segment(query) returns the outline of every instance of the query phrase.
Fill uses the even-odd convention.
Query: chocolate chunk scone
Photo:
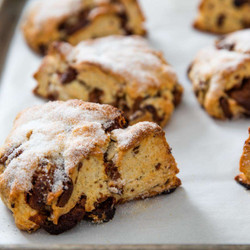
[[[132,34],[141,35],[145,35],[144,22],[144,18],[139,6],[137,0],[55,0],[37,0],[29,9],[23,21],[22,29],[26,40],[30,47],[36,52],[45,55],[49,44],[54,41],[66,41],[74,45],[86,39],[101,37],[114,34],[121,35],[128,35]]]
[[[249,138],[245,141],[244,150],[243,148],[243,153],[240,160],[240,169],[239,169],[241,173],[237,176],[235,178],[236,181],[248,189],[250,189],[250,135]],[[249,129],[249,136],[250,134],[250,127]]]
[[[237,118],[241,116],[250,116],[250,29],[246,29],[246,30],[233,33],[216,41],[215,47],[204,49],[199,52],[189,69],[188,75],[193,85],[193,89],[201,106],[212,116],[219,119],[226,119]]]
[[[175,73],[172,68],[164,59],[161,53],[154,50],[150,47],[145,39],[138,36],[132,36],[128,37],[120,36],[110,36],[108,37],[85,41],[73,47],[67,43],[59,42],[54,43],[48,54],[44,59],[41,66],[35,75],[37,82],[37,86],[33,92],[37,95],[52,100],[57,100],[80,99],[86,101],[101,103],[110,104],[123,110],[130,124],[133,124],[139,121],[153,121],[157,123],[161,126],[164,126],[170,118],[175,108],[180,102],[182,94],[182,88],[179,84]]]
[[[199,8],[199,13],[194,23],[194,27],[200,30],[214,33],[223,34],[229,33],[238,30],[243,29],[250,28],[250,0],[201,0]]]
[[[73,227],[83,219],[95,222],[104,222],[113,218],[116,204],[136,199],[141,199],[163,193],[169,193],[176,189],[181,183],[176,176],[178,169],[165,138],[164,132],[157,124],[148,122],[141,122],[126,128],[126,123],[121,111],[111,106],[84,102],[79,100],[71,100],[66,102],[58,101],[26,109],[17,116],[13,128],[4,145],[0,150],[0,194],[3,201],[12,212],[18,228],[31,232],[41,227],[53,234],[58,234]]]

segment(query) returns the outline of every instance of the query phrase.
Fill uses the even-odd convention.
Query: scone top
[[[130,34],[145,35],[144,23],[144,17],[137,2],[133,0],[62,0],[39,0],[34,2],[26,13],[22,26],[23,32],[28,44],[32,49],[41,54],[45,54],[49,45],[54,41],[67,41],[74,45],[83,40],[92,38],[101,37],[113,34],[127,35]]]
[[[126,91],[134,98],[165,88],[173,89],[173,83],[178,82],[176,74],[171,66],[164,60],[162,53],[152,49],[146,40],[139,36],[131,36],[127,37],[121,36],[111,36],[107,37],[91,40],[81,42],[75,47],[65,43],[54,43],[49,54],[58,53],[65,59],[68,65],[81,71],[81,65],[86,64],[93,64],[101,68],[106,71],[119,77],[126,87]]]
[[[235,32],[223,37],[217,41],[216,42],[216,47],[219,49],[224,49],[237,52],[246,54],[250,54],[250,29],[246,29],[244,30]]]
[[[6,181],[11,188],[11,192],[17,190],[29,191],[32,187],[31,180],[37,165],[50,162],[54,162],[58,167],[56,169],[57,173],[54,173],[56,177],[53,183],[52,190],[54,192],[61,189],[64,182],[71,170],[82,158],[90,156],[92,154],[102,154],[106,144],[108,143],[110,135],[108,131],[117,128],[124,127],[126,123],[120,111],[108,105],[103,105],[87,103],[77,100],[72,100],[67,102],[50,102],[44,105],[29,108],[19,114],[16,119],[11,133],[7,139],[5,145],[0,151],[0,160],[2,164],[6,163],[8,166],[1,177],[1,186]]]

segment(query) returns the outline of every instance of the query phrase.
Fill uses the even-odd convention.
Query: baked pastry
[[[111,106],[84,102],[80,100],[71,100],[66,102],[58,101],[26,109],[17,116],[13,128],[4,145],[0,150],[0,194],[3,201],[12,212],[18,228],[31,232],[41,227],[53,234],[58,234],[75,226],[80,220],[84,219],[99,223],[112,219],[116,204],[136,199],[141,199],[163,193],[170,193],[182,183],[176,176],[178,170],[170,148],[166,141],[164,132],[156,123],[142,122],[126,128],[126,123],[121,111]]]
[[[198,53],[189,70],[188,75],[193,85],[193,89],[201,106],[212,116],[219,119],[226,119],[237,118],[241,116],[250,116],[250,34],[250,29],[242,31],[239,31],[231,34],[216,41],[215,47],[207,48]]]
[[[144,22],[144,17],[138,4],[137,0],[62,0],[37,0],[28,11],[26,16],[23,22],[22,29],[27,42],[34,51],[43,55],[45,55],[49,44],[54,41],[66,41],[74,45],[86,39],[101,37],[114,34],[123,35],[137,34],[138,35],[145,35]]]
[[[145,39],[138,36],[132,36],[128,37],[120,36],[110,36],[108,37],[85,41],[74,47],[66,43],[61,42],[57,42],[52,45],[48,54],[44,59],[38,71],[34,76],[37,81],[37,86],[34,91],[35,94],[46,99],[55,100],[81,99],[85,101],[110,104],[123,110],[128,121],[133,124],[139,121],[153,121],[162,126],[166,124],[174,110],[181,100],[182,88],[178,83],[176,75],[171,66],[168,65],[161,53],[154,50],[150,47]]]
[[[240,169],[239,169],[241,173],[237,176],[236,175],[235,179],[238,183],[242,185],[248,189],[250,189],[250,135],[249,138],[245,141],[244,150],[243,148],[243,153],[240,160]],[[249,129],[249,136],[250,134],[250,127]]]
[[[201,0],[199,7],[199,12],[196,18],[194,23],[194,27],[200,30],[214,33],[223,34],[229,33],[241,29],[250,28],[250,0]]]

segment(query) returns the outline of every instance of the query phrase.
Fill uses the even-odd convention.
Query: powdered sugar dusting
[[[108,105],[104,105],[85,103],[78,100],[73,100],[66,102],[50,102],[44,105],[32,107],[26,110],[19,115],[15,122],[12,132],[6,141],[3,151],[8,151],[11,147],[13,150],[6,163],[6,168],[4,172],[0,177],[0,181],[5,179],[12,188],[16,188],[27,191],[32,188],[31,180],[35,170],[41,161],[47,161],[57,166],[55,170],[52,191],[55,192],[62,187],[63,183],[69,172],[81,159],[85,157],[95,149],[95,152],[104,151],[106,143],[109,141],[109,134],[106,134],[102,126],[105,123],[116,118],[120,113],[115,109]],[[13,155],[17,157],[10,157]]]
[[[75,14],[84,9],[91,8],[95,9],[95,7],[97,7],[103,4],[106,4],[110,2],[110,0],[39,0],[35,2],[31,8],[31,12],[35,9],[37,10],[35,15],[34,18],[34,23],[39,26],[49,22],[51,19],[59,21],[63,18],[71,17]]]
[[[83,0],[40,0],[36,2],[35,2],[32,9],[35,8],[38,10],[34,18],[34,22],[36,25],[40,25],[45,22],[47,22],[51,19],[59,18],[63,16],[71,15],[79,11],[79,7],[80,8],[83,1]]]
[[[161,130],[161,129],[156,123],[150,122],[140,122],[136,124],[125,129],[117,129],[112,131],[111,136],[111,137],[117,141],[118,146],[120,149],[124,149],[128,148],[130,144],[131,144],[136,140],[143,136],[144,134],[147,135],[151,132],[156,130]]]
[[[239,31],[229,34],[223,39],[219,42],[220,46],[232,45],[233,46],[233,50],[242,53],[246,53],[250,54],[250,29],[247,29]]]
[[[217,73],[222,72],[226,70],[236,70],[239,65],[242,64],[245,60],[249,60],[249,56],[248,55],[226,50],[218,50],[214,48],[210,47],[212,48],[207,48],[200,51],[197,56],[195,60],[195,63],[193,68],[192,71],[198,71],[200,76],[201,75],[205,78],[209,76],[211,76]]]
[[[167,66],[165,62],[164,63],[158,53],[150,48],[146,40],[140,37],[134,36],[129,37],[117,36],[111,36],[89,41],[83,41],[76,46],[68,56],[69,63],[76,63],[89,62],[100,65],[103,68],[117,74],[122,75],[127,83],[132,85],[136,84],[137,91],[141,91],[150,86],[159,86],[160,82],[161,82],[158,76],[159,72],[167,74],[169,70],[163,70]]]

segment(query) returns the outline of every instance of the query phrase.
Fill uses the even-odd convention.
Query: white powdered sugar
[[[214,75],[214,74],[222,72],[226,70],[230,71],[234,71],[238,68],[240,64],[244,63],[245,60],[249,60],[250,57],[248,55],[239,53],[237,52],[225,50],[219,50],[212,47],[210,48],[211,47],[204,49],[199,52],[195,60],[194,68],[193,69],[194,71],[198,71],[201,76],[205,77]]]
[[[30,190],[32,186],[31,181],[35,170],[37,170],[39,163],[43,161],[56,165],[52,190],[54,192],[61,188],[71,168],[75,167],[78,162],[94,150],[103,152],[106,149],[105,146],[109,140],[110,135],[105,133],[102,124],[109,122],[117,117],[120,113],[110,106],[87,103],[77,100],[72,100],[67,102],[50,102],[46,104],[27,109],[18,116],[14,124],[14,127],[4,146],[7,152],[13,148],[13,152],[8,156],[6,163],[6,169],[0,177],[0,180],[6,180],[11,187],[26,191]],[[43,171],[47,172],[45,163]]]
[[[226,45],[233,45],[233,50],[234,50],[241,53],[246,53],[250,54],[250,29],[246,29],[244,30],[238,31],[230,34],[225,37],[220,43],[221,46]]]
[[[111,137],[117,141],[118,147],[118,148],[123,149],[124,149],[128,148],[130,144],[131,144],[136,140],[137,140],[144,135],[148,135],[151,132],[156,130],[161,130],[161,128],[156,123],[150,122],[140,122],[136,124],[125,129],[117,129],[112,131],[111,136]]]
[[[44,23],[44,22],[48,22],[50,19],[54,19],[59,18],[64,16],[73,15],[73,14],[78,12],[81,7],[83,0],[40,0],[35,2],[31,9],[32,12],[33,8],[37,9],[36,15],[34,17],[34,22],[36,25],[40,25]]]
[[[78,44],[67,57],[69,62],[79,64],[79,63],[90,62],[99,65],[104,69],[110,71],[123,77],[127,84],[134,85],[139,92],[144,90],[151,86],[153,87],[158,86],[161,82],[158,75],[164,73],[173,75],[173,71],[170,70],[168,65],[164,62],[162,60],[158,52],[152,50],[145,39],[135,36],[128,37],[118,36],[111,36],[89,41],[84,41]]]

